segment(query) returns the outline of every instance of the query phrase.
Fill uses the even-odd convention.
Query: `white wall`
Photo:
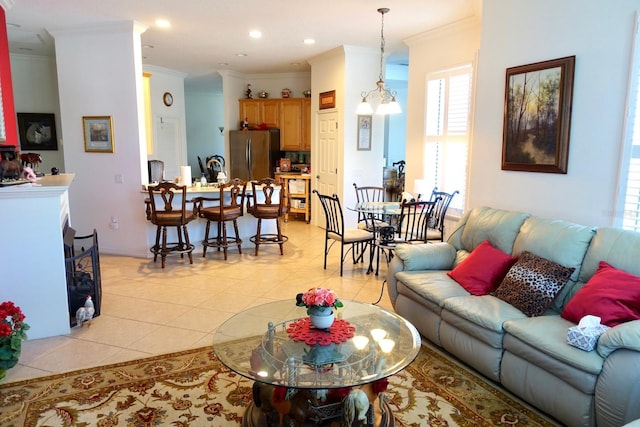
[[[561,1],[547,0],[491,0],[484,3],[475,121],[475,135],[471,160],[470,207],[484,205],[526,211],[548,217],[564,219],[587,225],[604,226],[613,224],[619,157],[635,10],[640,9],[639,1],[565,0]],[[567,174],[528,173],[501,170],[501,159],[505,73],[507,68],[571,55],[576,55],[576,62],[568,170]]]
[[[10,58],[15,109],[16,113],[51,113],[55,115],[58,149],[41,151],[27,150],[21,152],[39,152],[43,160],[39,168],[39,172],[50,173],[51,167],[57,167],[64,173],[63,138],[60,125],[60,112],[59,108],[55,58],[33,55],[11,54]]]

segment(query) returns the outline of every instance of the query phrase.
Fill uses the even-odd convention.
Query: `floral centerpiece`
[[[25,317],[20,308],[10,301],[0,303],[0,380],[4,378],[6,370],[16,365],[21,351],[21,341],[27,338],[26,331],[30,326],[24,322]]]
[[[334,291],[329,289],[315,287],[317,288],[310,288],[307,292],[303,293],[297,294],[296,299],[296,306],[307,307],[307,312],[313,325],[317,328],[322,329],[327,329],[332,325],[335,317],[332,308],[343,308],[343,303],[339,300]]]

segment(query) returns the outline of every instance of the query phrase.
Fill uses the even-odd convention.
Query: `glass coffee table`
[[[371,304],[344,300],[344,307],[336,310],[336,320],[329,330],[318,330],[308,326],[306,308],[296,306],[293,298],[250,308],[230,318],[217,329],[213,341],[213,351],[222,363],[234,372],[255,381],[253,389],[254,400],[245,413],[243,426],[279,425],[279,416],[288,410],[287,416],[294,420],[305,418],[304,425],[339,426],[343,410],[344,397],[351,391],[357,389],[365,392],[369,399],[369,405],[366,425],[394,426],[393,416],[385,400],[378,397],[378,391],[386,389],[386,378],[402,370],[414,360],[420,349],[421,341],[419,333],[413,325],[399,315]],[[285,396],[289,404],[279,405]]]

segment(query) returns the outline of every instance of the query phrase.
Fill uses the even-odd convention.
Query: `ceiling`
[[[368,0],[181,0],[0,0],[0,6],[5,4],[10,53],[54,55],[54,41],[47,30],[86,28],[122,21],[135,21],[149,28],[142,34],[143,63],[187,73],[186,82],[207,81],[218,78],[217,70],[227,69],[246,74],[279,73],[309,71],[308,59],[342,45],[380,48],[381,15],[376,11],[380,7],[388,7],[390,12],[384,15],[385,52],[389,63],[407,63],[408,51],[403,39],[480,13],[481,0],[382,0],[376,4]],[[158,18],[168,19],[172,26],[167,29],[158,28],[155,23]],[[249,38],[249,30],[261,30],[263,37],[258,40]],[[305,38],[315,39],[315,44],[306,46],[303,42]]]

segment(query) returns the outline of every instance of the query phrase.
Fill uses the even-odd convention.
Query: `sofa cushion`
[[[466,295],[470,294],[455,281],[448,276],[445,271],[428,270],[426,271],[405,271],[396,273],[396,279],[421,298],[423,298],[441,307],[446,299],[457,296]],[[398,286],[398,290],[403,294],[403,287]],[[411,298],[411,295],[406,295]]]
[[[443,308],[452,313],[475,324],[494,332],[503,333],[503,324],[506,320],[525,317],[522,312],[511,305],[491,295],[479,296],[468,295],[468,296],[451,297],[444,301]]]
[[[448,274],[452,278],[473,295],[485,295],[492,291],[499,285],[509,269],[516,259],[493,247],[488,240],[482,243],[469,255]]]
[[[566,336],[568,328],[574,325],[557,315],[549,315],[530,318],[512,319],[504,323],[504,328],[507,333],[517,338],[531,347],[557,360],[590,374],[597,374],[602,370],[603,360],[596,352],[585,352],[566,343]],[[531,355],[521,354],[521,356],[540,366],[545,366],[545,357],[541,355],[536,359]],[[515,350],[510,346],[505,342],[505,350]]]
[[[453,246],[445,242],[446,243],[412,244],[401,244],[397,245],[394,251],[397,256],[404,262],[404,269],[408,271],[429,270],[440,270],[453,268],[452,267],[456,257],[456,251]]]
[[[602,260],[598,269],[588,282],[582,287],[568,303],[562,313],[562,317],[577,324],[584,315],[594,315],[601,318],[601,323],[611,327],[628,321],[640,319],[640,277],[615,268]]]
[[[462,246],[457,249],[463,249],[471,251],[484,241],[489,240],[493,246],[505,253],[512,254],[513,244],[523,222],[531,214],[483,207],[481,208],[475,208],[470,212],[463,230],[460,242]]]
[[[587,252],[580,271],[580,280],[585,284],[598,269],[600,261],[604,261],[619,269],[635,275],[640,276],[640,262],[637,261],[640,256],[640,233],[627,230],[612,228],[599,228],[596,232]]]
[[[500,285],[492,294],[516,307],[529,317],[543,315],[576,268],[569,268],[526,251],[524,251],[518,260],[509,270],[505,278]]]
[[[561,220],[531,216],[525,220],[514,243],[512,255],[517,256],[523,252],[528,251],[567,267],[575,268],[569,283],[564,287],[553,303],[551,307],[556,314],[560,313],[573,293],[573,288],[578,277],[581,266],[590,243],[596,230],[590,226],[585,226]]]

